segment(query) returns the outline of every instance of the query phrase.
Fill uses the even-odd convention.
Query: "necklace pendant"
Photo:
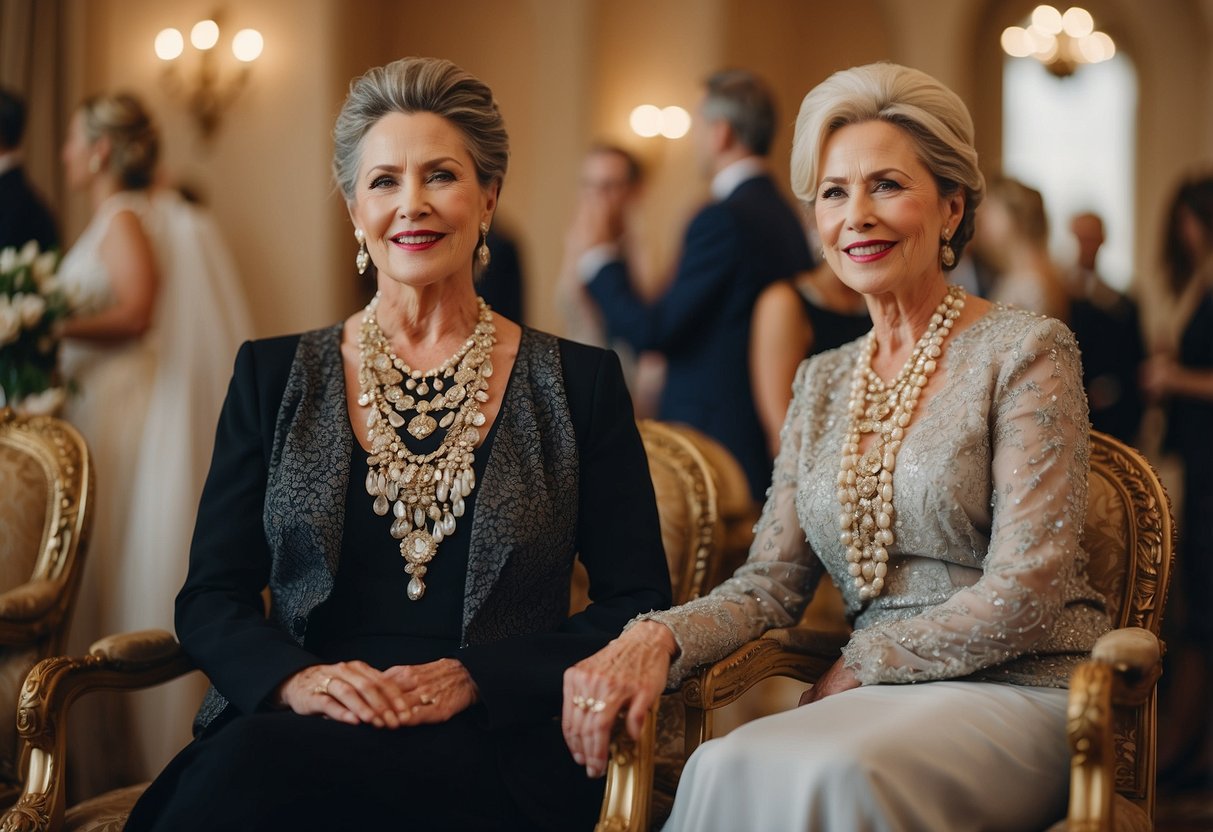
[[[880,472],[882,460],[880,449],[875,445],[867,449],[858,462],[856,467],[859,474],[864,477],[873,477]]]
[[[423,439],[431,434],[437,426],[437,422],[432,417],[427,414],[419,414],[409,421],[407,429],[408,433],[418,440]]]
[[[424,581],[421,580],[420,577],[414,576],[410,581],[407,588],[407,595],[410,601],[417,601],[424,595],[426,587]]]

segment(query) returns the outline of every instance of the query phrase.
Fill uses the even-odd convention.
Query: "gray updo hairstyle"
[[[509,142],[503,119],[489,87],[453,63],[442,59],[409,57],[372,69],[353,81],[334,128],[333,174],[347,203],[354,195],[363,139],[374,124],[386,114],[428,112],[443,117],[462,133],[482,188],[503,182],[509,160]]]
[[[126,189],[140,189],[148,187],[152,182],[159,155],[159,133],[148,112],[136,97],[126,92],[109,95],[97,95],[85,99],[80,106],[86,137],[92,144],[104,136],[108,138],[111,146],[108,166]]]
[[[974,214],[984,195],[985,185],[973,143],[974,131],[971,116],[958,95],[924,72],[883,61],[834,73],[805,96],[797,119],[791,157],[791,184],[795,195],[807,205],[815,202],[822,150],[830,135],[847,125],[880,119],[904,129],[916,146],[918,157],[934,176],[940,193],[946,197],[962,190],[965,198],[962,218],[949,241],[958,259],[974,232]]]

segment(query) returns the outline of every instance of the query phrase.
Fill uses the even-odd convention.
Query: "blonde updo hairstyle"
[[[461,132],[475,168],[482,189],[503,182],[509,160],[509,142],[503,119],[490,88],[478,79],[451,62],[443,59],[408,57],[372,69],[353,81],[334,128],[333,175],[347,203],[353,200],[363,141],[367,133],[380,118],[391,113],[432,113],[445,119]]]
[[[85,135],[91,144],[105,136],[111,146],[106,166],[118,179],[125,189],[142,189],[151,186],[159,156],[159,133],[149,114],[139,99],[128,93],[91,96],[80,105]]]
[[[974,131],[971,116],[959,96],[923,71],[885,62],[850,68],[833,74],[806,95],[797,117],[791,157],[791,184],[795,195],[808,206],[815,202],[823,147],[830,136],[844,126],[880,119],[903,129],[914,143],[918,156],[934,177],[941,196],[949,197],[961,190],[965,198],[962,219],[949,240],[958,259],[974,233],[974,214],[983,197],[985,188],[973,142]]]

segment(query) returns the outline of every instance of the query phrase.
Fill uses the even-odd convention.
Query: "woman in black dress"
[[[378,293],[366,309],[327,329],[243,345],[222,414],[176,619],[181,644],[214,683],[195,723],[197,737],[154,782],[131,815],[129,829],[577,829],[591,826],[602,790],[568,755],[559,729],[563,669],[605,645],[637,613],[669,605],[670,595],[651,482],[617,359],[609,352],[566,342],[495,316],[476,295],[472,273],[491,257],[485,242],[509,156],[504,124],[488,87],[445,60],[402,59],[355,80],[335,127],[334,171],[353,222],[359,270],[376,265]],[[568,617],[569,577],[575,553],[590,572],[592,605]],[[271,600],[267,615],[260,592],[268,584]]]

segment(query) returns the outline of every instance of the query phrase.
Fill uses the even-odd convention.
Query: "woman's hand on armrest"
[[[632,737],[639,737],[646,713],[665,688],[671,659],[678,649],[672,633],[666,626],[654,621],[644,621],[634,626],[596,653],[571,667],[564,673],[562,719],[562,730],[567,744],[577,765],[585,765],[588,777],[600,777],[605,771],[611,729],[617,714],[627,705],[627,728]]]

